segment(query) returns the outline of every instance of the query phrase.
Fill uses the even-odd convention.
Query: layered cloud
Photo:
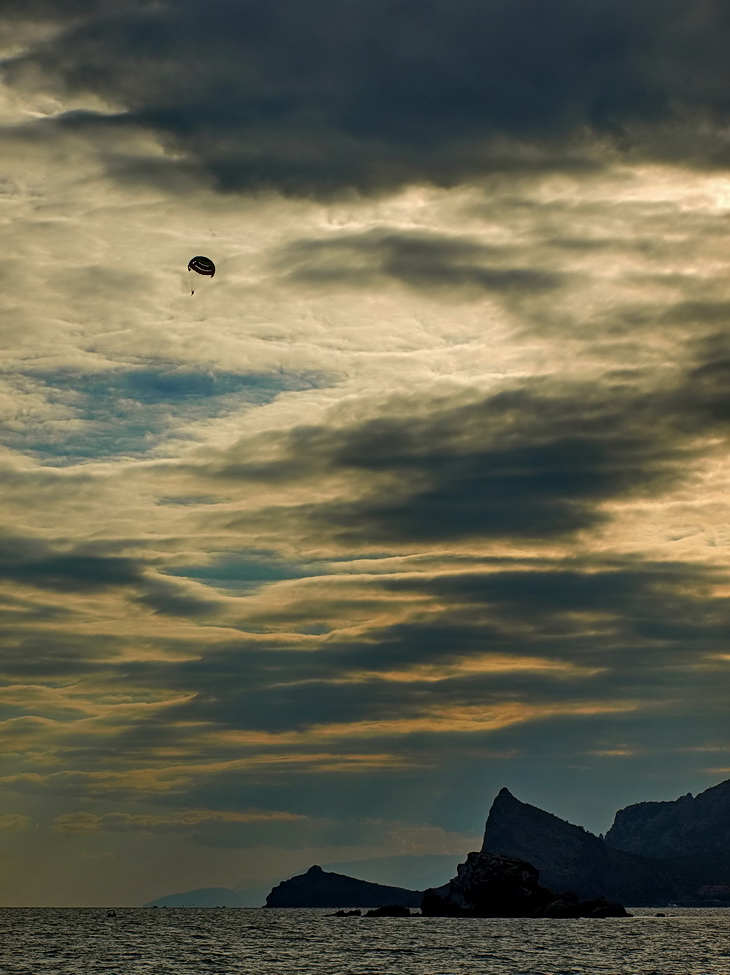
[[[317,862],[408,852],[465,852],[499,786],[597,830],[615,808],[639,799],[666,798],[711,784],[727,770],[727,751],[728,341],[727,12],[719,2],[504,2],[299,4],[32,1],[0,4],[5,23],[0,110],[5,162],[0,191],[0,341],[0,609],[3,842],[13,863],[3,900],[46,904],[45,874],[88,856],[88,897],[107,903],[92,862],[134,903],[168,888],[226,883]],[[197,252],[216,260],[217,276],[191,296],[186,262]],[[159,844],[161,878],[149,880],[151,844]]]

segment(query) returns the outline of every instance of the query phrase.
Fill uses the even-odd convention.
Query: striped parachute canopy
[[[195,256],[188,262],[188,271],[195,271],[201,275],[213,277],[215,273],[215,265],[213,261],[204,256]]]
[[[192,258],[188,264],[188,271],[197,273],[203,276],[212,278],[215,274],[215,265],[212,260],[204,256],[199,255]],[[191,287],[191,295],[194,294],[194,289]]]

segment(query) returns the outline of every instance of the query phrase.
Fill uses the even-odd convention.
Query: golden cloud
[[[0,832],[8,833],[21,832],[27,829],[30,825],[32,821],[28,816],[16,814],[7,814],[0,817]]]

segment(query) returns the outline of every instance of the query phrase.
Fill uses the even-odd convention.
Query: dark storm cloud
[[[527,295],[552,289],[561,284],[562,276],[556,273],[513,265],[515,253],[511,248],[487,246],[465,237],[452,237],[422,233],[397,233],[381,228],[361,234],[342,235],[325,239],[297,241],[287,246],[278,257],[277,263],[288,270],[288,277],[295,282],[327,287],[337,284],[368,288],[378,285],[383,278],[394,279],[414,289],[465,297],[478,297],[487,292]]]
[[[214,597],[195,596],[172,581],[158,577],[147,577],[144,581],[143,591],[136,601],[159,615],[183,617],[209,617],[214,616],[219,608],[219,604]]]
[[[199,692],[192,709],[224,722],[234,714],[248,721],[264,720],[264,727],[302,727],[320,720],[342,721],[398,715],[400,706],[430,696],[483,702],[494,693],[499,700],[505,688],[542,687],[551,698],[607,679],[593,669],[618,665],[616,681],[651,690],[652,672],[696,664],[702,656],[721,652],[730,634],[730,609],[712,590],[723,578],[720,572],[685,563],[603,563],[586,559],[582,564],[545,561],[539,569],[526,567],[370,579],[385,608],[394,596],[421,595],[424,607],[438,607],[438,614],[428,611],[421,618],[368,629],[364,639],[326,636],[303,647],[284,636],[232,642],[191,661],[129,664],[128,675],[154,684],[170,681],[179,690]],[[407,681],[391,680],[390,674],[424,666],[440,667],[481,658],[485,654],[496,655],[504,662],[488,672],[445,672],[434,682],[431,674],[414,672]],[[567,665],[565,671],[539,667],[518,673],[507,664],[519,665],[523,657]],[[339,593],[329,593],[333,608],[348,597],[346,589],[359,583],[355,578]],[[586,672],[572,671],[569,665],[584,665]],[[524,606],[530,605],[529,621],[525,619]]]
[[[251,744],[238,737],[228,753],[231,760],[257,755],[254,769],[222,768],[200,792],[200,802],[215,796],[230,804],[238,789],[246,801],[277,805],[295,776],[303,782],[295,807],[321,813],[327,809],[321,782],[331,772],[316,757],[325,750],[336,764],[337,755],[394,753],[414,768],[442,763],[447,753],[463,769],[483,765],[486,750],[512,750],[518,764],[524,749],[534,762],[542,748],[535,741],[536,723],[549,750],[572,764],[611,741],[643,742],[642,747],[668,748],[667,713],[688,742],[715,735],[725,724],[724,665],[713,657],[724,651],[730,631],[730,612],[723,594],[715,592],[723,573],[690,564],[603,563],[586,558],[583,563],[546,561],[540,566],[374,580],[386,607],[396,597],[420,596],[424,617],[386,626],[373,626],[360,638],[328,637],[302,647],[282,637],[232,642],[196,659],[123,663],[117,671],[120,682],[182,693],[188,700],[119,730],[113,745],[131,764],[171,747],[195,756],[194,762],[221,761],[226,753],[215,739],[215,731],[255,732]],[[485,716],[484,726],[459,727],[460,708]],[[314,735],[311,739],[259,741],[257,733]],[[469,666],[487,655],[499,658],[492,669]],[[500,725],[501,713],[515,708],[514,724]],[[383,768],[369,780],[379,797]],[[355,769],[358,782],[368,781],[366,769]],[[338,729],[320,740],[316,729]],[[293,764],[278,759],[282,755],[298,756]],[[94,765],[94,754],[82,758]]]
[[[43,605],[31,599],[18,597],[4,593],[0,593],[0,615],[16,624],[27,622],[40,622],[55,621],[59,622],[69,617],[73,614],[66,608],[53,605]]]
[[[698,301],[683,301],[672,306],[663,313],[662,320],[669,323],[684,325],[690,324],[711,325],[725,324],[730,323],[730,301]],[[724,337],[722,333],[705,339],[705,343],[722,341]]]
[[[433,788],[416,768],[448,761],[465,773],[483,765],[488,750],[516,751],[512,769],[530,766],[520,753],[526,749],[533,762],[542,749],[534,744],[536,722],[558,759],[575,765],[587,751],[615,738],[667,746],[666,710],[689,740],[710,736],[726,720],[722,665],[712,657],[725,651],[730,633],[730,612],[721,589],[722,572],[683,563],[602,562],[586,554],[581,560],[511,563],[507,559],[467,571],[438,571],[409,576],[369,578],[372,596],[386,613],[402,599],[416,616],[388,625],[373,623],[362,635],[327,635],[303,643],[284,634],[242,638],[208,650],[196,640],[176,649],[174,639],[165,642],[172,657],[137,661],[117,658],[118,641],[86,643],[45,636],[15,655],[7,676],[73,677],[90,669],[111,688],[145,688],[147,698],[187,698],[155,714],[109,715],[100,748],[99,727],[69,730],[56,753],[78,770],[68,778],[20,781],[13,787],[135,797],[148,784],[83,777],[105,766],[111,749],[119,770],[177,753],[194,766],[211,762],[211,776],[205,783],[180,781],[169,793],[169,802],[188,804],[196,794],[207,809],[218,799],[227,809],[253,802],[275,807],[290,798],[292,777],[299,781],[295,809],[325,814],[332,795],[322,787],[352,752],[373,756],[373,770],[351,768],[366,793],[360,807],[382,817],[383,768],[378,768],[378,754],[396,752],[410,774],[424,794]],[[431,716],[465,708],[484,714],[513,706],[519,711],[513,727],[448,728],[448,721],[429,727]],[[363,582],[355,577],[326,592],[334,613]],[[313,739],[261,741],[256,734],[312,733]],[[487,654],[500,658],[493,670],[470,667]],[[600,708],[624,701],[636,709],[604,715]],[[245,738],[218,739],[217,732],[255,732],[250,745]],[[301,599],[313,605],[310,589],[317,580],[303,580]],[[332,736],[319,741],[315,730],[340,725]],[[269,621],[278,627],[281,613],[274,604]],[[220,835],[223,845],[237,845],[235,835]],[[529,709],[522,722],[518,714],[522,704]],[[596,710],[579,713],[586,701]],[[413,730],[396,725],[415,720]],[[248,757],[252,767],[236,767]],[[177,774],[186,779],[184,763]]]
[[[185,172],[192,166],[224,192],[269,186],[293,193],[332,193],[350,185],[371,192],[419,179],[451,184],[506,164],[511,170],[520,160],[504,148],[505,140],[541,147],[544,153],[520,153],[529,166],[555,165],[555,148],[579,142],[588,131],[640,153],[713,165],[727,165],[729,147],[722,134],[730,109],[727,98],[730,15],[722,0],[593,0],[457,0],[447,5],[430,0],[315,0],[305,5],[293,0],[264,4],[249,0],[223,0],[202,6],[192,0],[156,4],[119,0],[82,6],[48,2],[27,7],[26,19],[52,17],[62,29],[51,40],[36,43],[5,68],[13,84],[64,85],[72,92],[100,94],[114,106],[115,116],[86,115],[85,124],[99,130],[122,121],[152,129],[172,148]],[[144,178],[144,163],[133,159],[138,178]],[[149,178],[162,179],[156,160]]]
[[[711,426],[720,431],[726,431],[730,420],[730,338],[727,331],[715,331],[705,336],[694,344],[693,351],[696,364],[689,372],[688,381],[692,391],[693,400],[697,403],[707,417]],[[693,317],[702,313],[716,326],[721,320],[730,321],[730,305],[708,303],[709,308],[702,303],[699,310],[691,307],[685,311]]]
[[[21,537],[0,537],[0,579],[63,592],[92,592],[111,587],[126,587],[139,584],[141,577],[139,566],[132,559],[103,556],[79,548],[66,551],[55,551],[44,540]]]
[[[3,629],[0,643],[2,680],[21,683],[32,683],[74,680],[91,672],[98,673],[123,647],[123,642],[111,636],[100,642],[96,634],[87,636],[79,633],[71,635],[55,632],[32,633],[27,627],[14,626],[9,622]],[[45,621],[41,612],[36,623]]]
[[[606,516],[602,507],[607,500],[636,496],[657,496],[683,478],[694,452],[693,439],[714,427],[727,396],[720,383],[704,389],[694,374],[672,389],[645,391],[617,383],[605,387],[538,382],[466,403],[433,402],[430,411],[409,415],[407,405],[392,403],[392,413],[350,428],[301,427],[261,445],[271,452],[267,460],[256,461],[256,444],[247,443],[220,464],[206,468],[208,477],[279,484],[337,475],[350,477],[358,499],[306,504],[290,511],[291,518],[341,541],[380,545],[407,544],[483,537],[549,539],[566,537],[599,524]]]
[[[0,580],[27,586],[31,588],[67,594],[85,594],[114,589],[127,593],[129,598],[161,615],[192,617],[214,613],[218,607],[216,600],[193,594],[177,580],[151,573],[142,560],[110,554],[99,544],[67,548],[55,547],[44,540],[21,536],[0,536]],[[46,612],[41,605],[38,618]]]
[[[632,672],[628,685],[653,680],[650,671],[695,663],[702,654],[718,653],[730,635],[730,616],[723,600],[711,592],[722,579],[722,571],[681,563],[626,562],[613,564],[587,559],[576,568],[546,561],[539,572],[528,569],[444,574],[428,579],[407,578],[383,580],[383,589],[399,592],[416,591],[425,593],[443,603],[452,619],[459,620],[473,639],[473,652],[478,652],[478,636],[486,619],[492,624],[486,632],[486,642],[505,653],[529,653],[530,646],[538,655],[587,665],[609,663],[603,652],[632,655],[628,665]],[[594,619],[590,640],[584,640],[581,620]],[[530,607],[529,624],[525,619],[525,606]],[[623,667],[619,679],[627,679]]]

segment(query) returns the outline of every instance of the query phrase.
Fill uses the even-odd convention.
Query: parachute
[[[212,260],[204,256],[195,256],[188,262],[188,268],[189,276],[192,271],[203,276],[212,278],[215,274],[215,265]],[[194,288],[191,287],[191,295],[194,295]]]

